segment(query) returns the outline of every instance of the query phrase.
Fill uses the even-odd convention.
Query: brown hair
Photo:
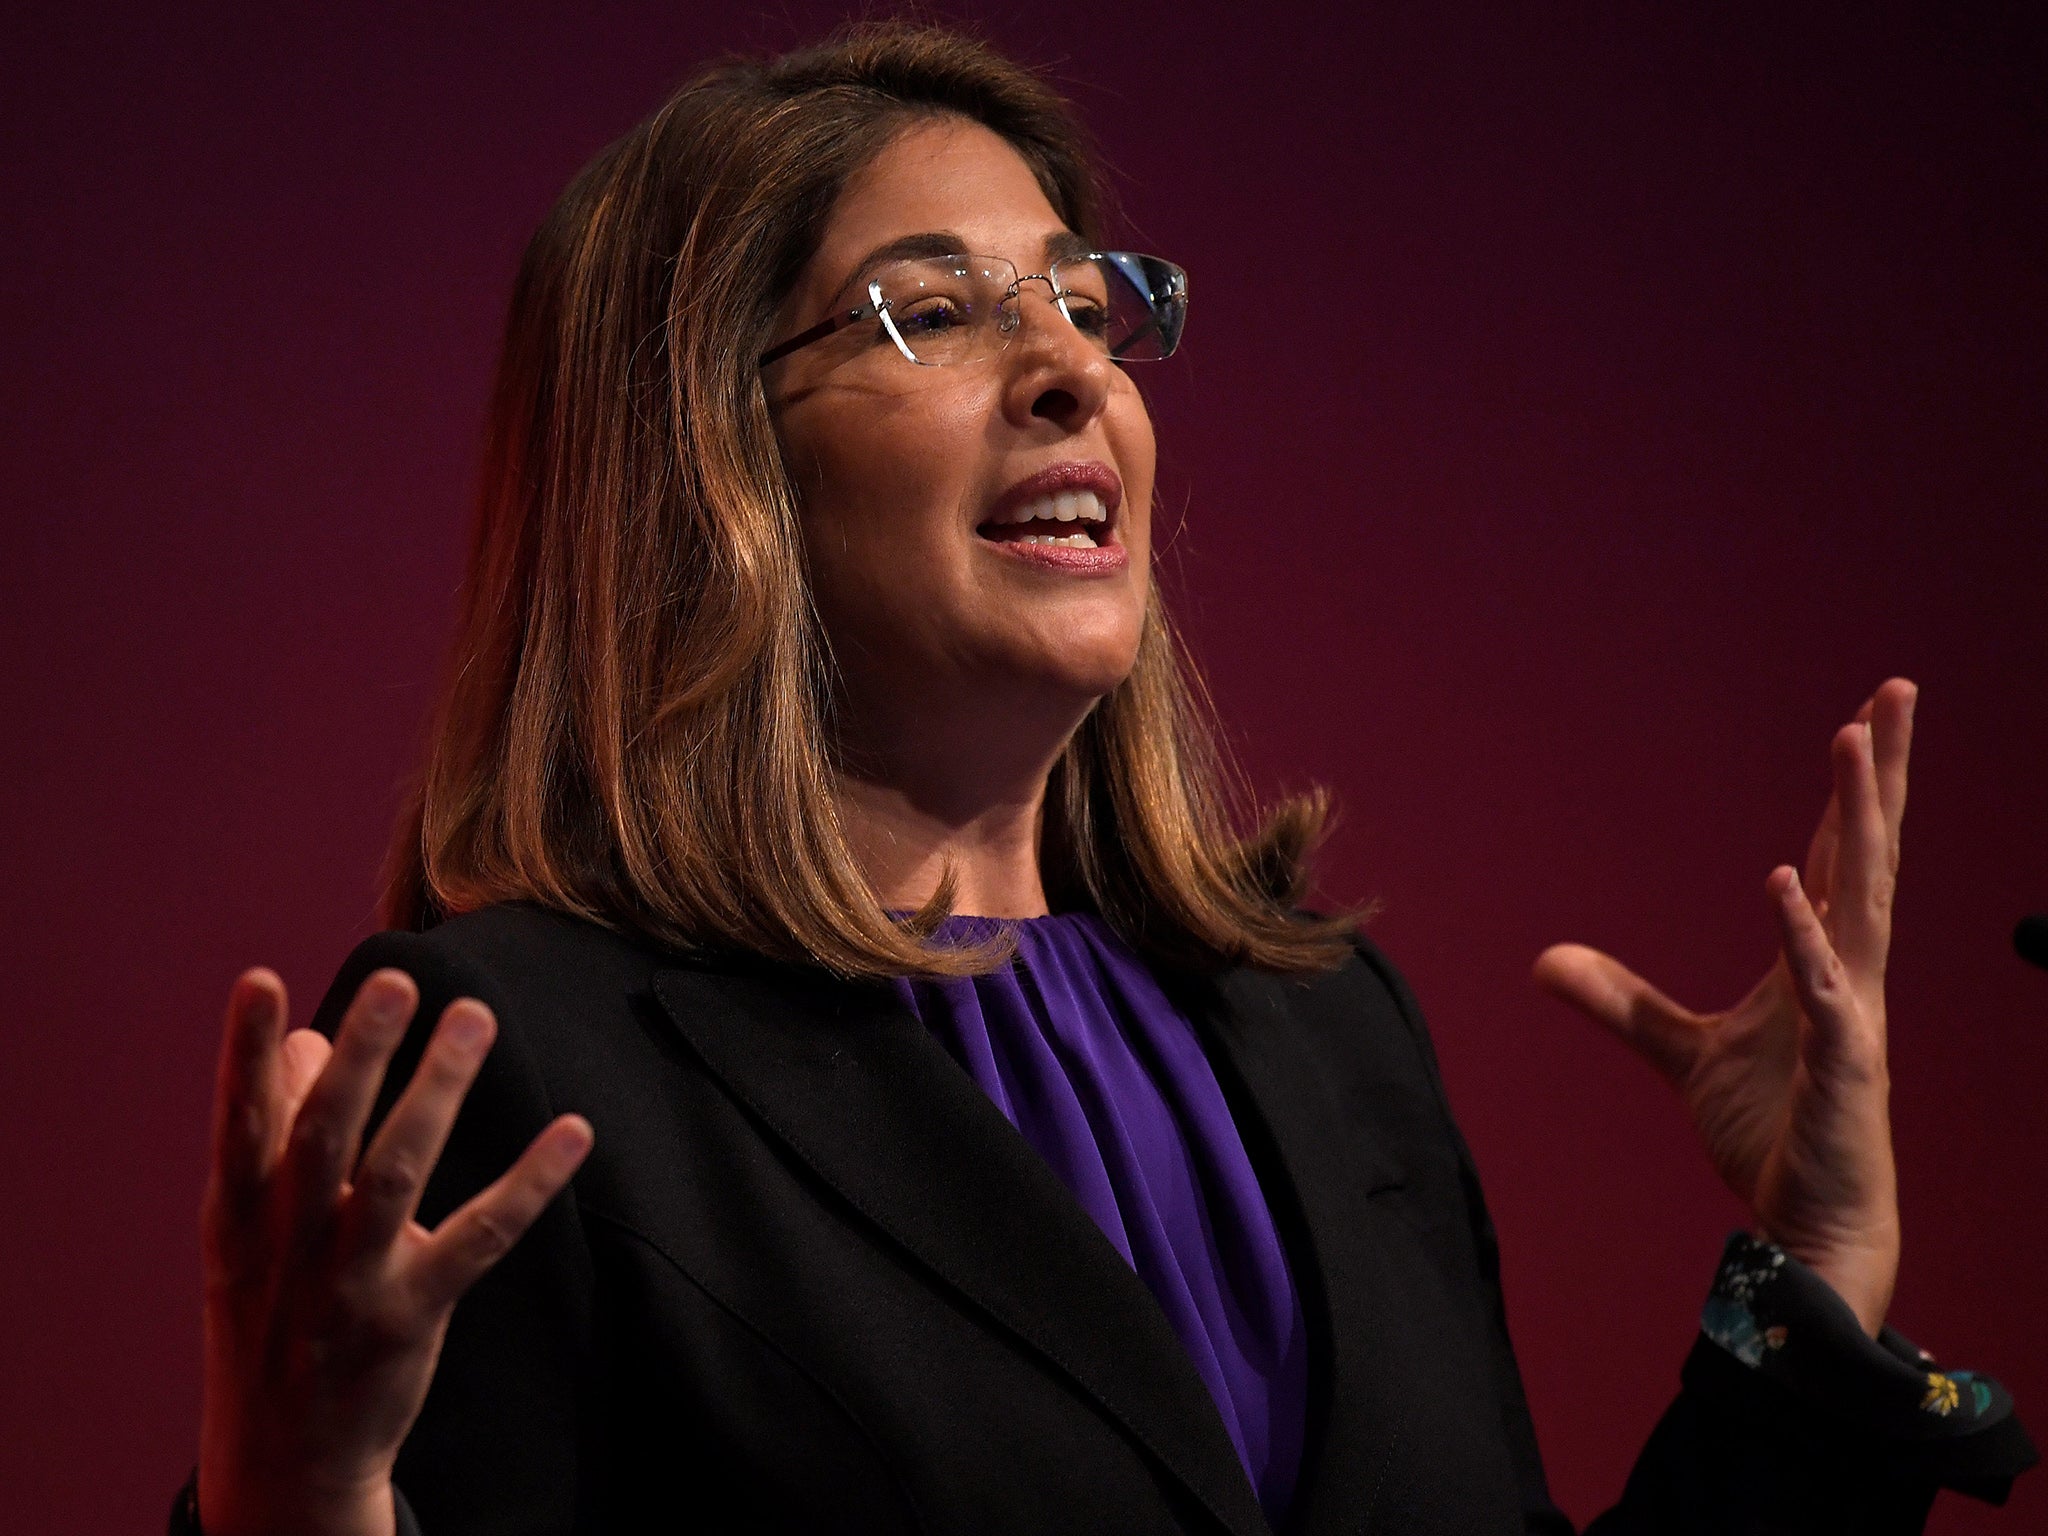
[[[950,951],[926,937],[952,899],[951,878],[907,924],[886,913],[852,857],[835,808],[828,649],[809,600],[796,505],[754,363],[846,180],[912,119],[953,114],[982,123],[1018,149],[1069,228],[1097,239],[1102,215],[1092,152],[1067,104],[1033,74],[958,32],[893,23],[857,27],[818,47],[769,61],[731,60],[699,76],[578,174],[530,241],[515,286],[490,407],[472,555],[453,658],[424,771],[393,845],[385,917],[410,928],[495,901],[525,899],[680,947],[726,947],[860,977],[987,970],[1010,946]],[[1329,811],[1323,790],[1284,801],[1246,838],[1234,832],[1232,811],[1248,802],[1221,749],[1206,695],[1171,631],[1154,585],[1135,667],[1071,738],[1048,783],[1042,864],[1053,905],[1092,907],[1143,954],[1172,965],[1306,970],[1341,963],[1356,916],[1295,913]]]

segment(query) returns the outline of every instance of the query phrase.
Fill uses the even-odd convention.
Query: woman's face
[[[788,465],[802,497],[804,535],[815,596],[838,663],[853,733],[873,747],[947,714],[972,730],[1023,731],[1065,717],[1069,729],[1132,669],[1145,612],[1155,448],[1148,413],[1128,375],[1050,304],[1047,284],[1023,284],[1020,321],[1004,349],[983,360],[924,367],[907,360],[875,323],[857,324],[771,364],[763,375]],[[871,253],[908,237],[943,235],[942,249],[1007,258],[1020,274],[1045,273],[1049,243],[1068,234],[1025,162],[1003,139],[977,124],[952,121],[917,125],[898,136],[843,191],[817,251],[779,317],[778,339],[863,300]],[[1098,493],[1108,522],[1057,525],[1066,536],[1085,527],[1100,547],[1091,551],[1022,541],[1012,517],[1060,491]]]

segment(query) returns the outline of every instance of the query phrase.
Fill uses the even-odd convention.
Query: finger
[[[1908,768],[1918,690],[1916,685],[1904,678],[1892,678],[1882,685],[1871,701],[1869,720],[1873,735],[1873,752],[1879,798],[1889,839],[1892,863],[1896,869],[1901,825],[1906,805]]]
[[[360,1252],[381,1252],[413,1215],[428,1176],[441,1153],[458,1110],[494,1037],[495,1023],[489,1009],[474,999],[460,999],[443,1012],[419,1065],[355,1171],[350,1194],[350,1244]]]
[[[307,1094],[332,1055],[332,1043],[316,1029],[302,1028],[289,1031],[284,1038],[281,1050],[281,1077],[287,1124],[296,1116]]]
[[[1703,1041],[1702,1021],[1611,956],[1578,944],[1559,944],[1544,951],[1535,964],[1534,977],[1539,984],[1620,1037],[1675,1086],[1682,1082],[1696,1060]]]
[[[1883,1064],[1882,1019],[1875,1024],[1859,1006],[1845,965],[1830,943],[1792,868],[1782,865],[1769,876],[1766,887],[1776,910],[1787,968],[1803,1012],[1810,1025],[1801,1042],[1810,1071],[1825,1079],[1846,1073],[1864,1073]]]
[[[1802,873],[1806,892],[1821,918],[1823,926],[1827,926],[1829,901],[1834,881],[1841,834],[1841,810],[1839,796],[1831,791],[1820,821],[1810,842]],[[1863,724],[1869,723],[1875,702],[1874,694],[1859,706],[1854,721]]]
[[[445,1219],[415,1260],[412,1278],[430,1314],[449,1307],[515,1244],[569,1180],[594,1143],[594,1130],[580,1115],[561,1115],[540,1133],[505,1174]]]
[[[409,975],[388,967],[372,973],[359,987],[336,1034],[330,1056],[307,1091],[294,1119],[286,1155],[291,1193],[289,1240],[296,1247],[307,1247],[324,1230],[356,1154],[360,1136],[390,1058],[404,1034],[417,1002],[417,991]]]
[[[1873,754],[1874,732],[1868,724],[1856,723],[1841,728],[1832,746],[1836,798],[1841,822],[1834,882],[1830,891],[1826,928],[1836,954],[1862,986],[1881,983],[1890,939],[1890,918],[1895,879],[1890,843],[1879,793]]]
[[[283,981],[267,968],[253,968],[239,977],[231,989],[217,1065],[212,1133],[214,1174],[223,1193],[238,1204],[254,1198],[260,1191],[274,1161],[288,1118],[282,1099],[278,1054],[289,1003]]]
[[[1832,888],[1840,834],[1840,812],[1838,799],[1831,793],[1809,845],[1803,871],[1805,888],[1816,901],[1825,901]]]

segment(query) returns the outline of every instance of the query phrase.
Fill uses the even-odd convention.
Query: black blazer
[[[331,1033],[361,978],[384,964],[412,973],[423,1004],[377,1109],[381,1117],[446,1003],[473,994],[495,1009],[501,1029],[428,1188],[420,1218],[430,1225],[504,1169],[554,1114],[575,1109],[595,1125],[596,1146],[570,1188],[456,1310],[430,1394],[399,1459],[395,1481],[427,1536],[586,1532],[879,1532],[958,1536],[1198,1532],[1256,1536],[1269,1530],[1211,1399],[1147,1289],[1041,1159],[887,988],[754,961],[687,959],[531,906],[510,904],[360,945],[335,981],[316,1022]],[[1306,982],[1249,972],[1161,978],[1199,1029],[1280,1228],[1312,1332],[1308,1445],[1287,1532],[1569,1532],[1549,1498],[1504,1321],[1494,1234],[1417,1010],[1387,962],[1363,939],[1342,971]],[[1918,1530],[1942,1465],[1819,1426],[1784,1391],[1704,1345],[1602,1532]]]

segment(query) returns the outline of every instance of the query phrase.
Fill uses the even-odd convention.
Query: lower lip
[[[1109,574],[1124,570],[1129,562],[1126,549],[1118,542],[1105,543],[1093,548],[980,538],[980,542],[1002,556],[1073,575]]]

